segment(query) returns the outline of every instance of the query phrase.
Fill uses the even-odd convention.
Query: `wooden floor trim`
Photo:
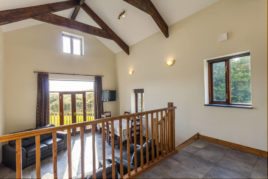
[[[265,157],[267,158],[268,154],[267,156],[267,151],[265,151],[249,147],[234,143],[211,137],[206,136],[199,134],[198,133],[198,138],[202,140],[208,141],[209,142],[221,145],[237,150],[239,150],[239,151],[248,153],[253,154],[260,157]]]
[[[176,147],[176,150],[179,151],[191,144],[199,139],[199,133],[196,133],[196,134],[192,136],[192,137],[188,139],[184,142]]]

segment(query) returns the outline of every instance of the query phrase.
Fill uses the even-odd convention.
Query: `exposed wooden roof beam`
[[[48,14],[44,14],[37,16],[36,16],[32,18],[43,22],[44,22],[56,25],[73,29],[83,32],[93,35],[109,39],[112,39],[111,35],[104,30],[99,28],[95,27],[82,23],[76,21],[63,17],[49,13]]]
[[[168,38],[169,36],[169,32],[167,23],[164,20],[154,5],[151,1],[152,0],[123,0],[126,2],[132,5],[150,15],[151,15],[154,20],[164,35]]]
[[[42,5],[28,7],[22,8],[13,9],[9,10],[0,11],[0,25],[3,25],[23,20],[37,16],[43,14],[55,12],[60,11],[74,7],[78,5],[80,3],[76,0],[68,0],[70,1],[65,1],[61,2],[53,3]]]
[[[128,54],[129,54],[129,46],[114,32],[100,17],[85,3],[84,2],[81,6],[84,11],[99,25],[102,29],[106,31],[119,46]]]
[[[81,6],[85,1],[86,0],[80,0],[79,5],[76,6],[71,16],[71,19],[74,20],[75,20],[80,10]]]

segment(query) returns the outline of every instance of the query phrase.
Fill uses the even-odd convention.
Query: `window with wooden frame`
[[[251,62],[250,53],[248,52],[240,54],[237,55],[229,56],[211,60],[208,61],[208,65],[209,97],[209,104],[227,105],[252,106],[251,78]]]
[[[71,54],[81,56],[84,54],[84,50],[83,37],[76,35],[68,33],[63,32],[62,35],[63,52],[69,54]]]
[[[134,89],[135,99],[135,111],[136,113],[141,112],[145,111],[144,110],[144,89]]]

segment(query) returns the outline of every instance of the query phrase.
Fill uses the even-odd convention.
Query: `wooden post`
[[[122,118],[120,118],[119,121],[119,134],[120,132],[119,136],[120,142],[119,140],[120,145],[119,143],[120,147],[120,178],[123,178],[123,174],[124,176],[123,171],[123,152],[122,137],[123,137],[122,130]]]
[[[68,163],[68,175],[69,179],[73,178],[72,177],[72,158],[71,143],[71,130],[69,127],[67,130],[67,147]]]
[[[41,161],[40,146],[40,135],[36,136],[35,137],[36,153],[36,178],[39,179],[41,178],[41,164],[40,159]]]
[[[129,126],[129,118],[127,118],[127,153],[128,167],[128,174],[129,178],[131,173],[130,172],[130,138],[131,138]]]
[[[22,151],[21,144],[21,139],[17,139],[16,142],[16,178],[20,178],[18,179],[22,178],[22,161],[21,156],[22,158],[21,151]]]
[[[116,174],[115,161],[115,151],[114,147],[115,143],[114,138],[114,122],[112,119],[111,124],[111,130],[112,144],[112,178],[115,179]]]
[[[137,141],[136,126],[137,125],[136,121],[136,117],[137,117],[135,114],[134,119],[134,164],[135,172],[137,172],[137,147],[136,149]]]
[[[103,174],[103,179],[106,179],[106,147],[105,140],[106,140],[105,136],[105,132],[108,132],[104,130],[104,125],[106,125],[105,122],[102,122],[102,148],[103,162],[103,171],[102,176]]]
[[[155,146],[154,142],[155,138],[154,140],[154,120],[153,116],[154,118],[153,113],[151,113],[151,128],[152,142],[152,162],[154,162],[155,152],[155,151],[154,144]]]
[[[148,147],[149,143],[148,145],[149,135],[149,130],[148,117],[148,113],[146,113],[146,164],[149,165],[149,145]]]
[[[169,110],[170,114],[170,127],[171,125],[170,129],[171,143],[171,148],[173,152],[175,149],[175,109],[171,109],[173,110]],[[175,105],[171,102],[169,102],[168,105],[169,108],[173,108],[174,106]]]
[[[140,115],[140,148],[141,146],[140,150],[140,154],[141,168],[143,168],[144,162],[143,158],[144,160],[143,151],[143,117],[144,116]]]
[[[156,130],[155,128],[156,134],[155,133],[156,137],[156,154],[158,160],[159,158],[159,138],[158,131],[159,133],[158,124],[159,120],[158,116],[158,112],[156,112],[156,123],[155,121],[156,126],[155,124]]]
[[[57,133],[58,132],[54,131],[52,133],[53,144],[52,145],[53,149],[52,149],[53,151],[53,155],[52,153],[53,157],[53,171],[54,179],[57,179],[58,178],[57,171]]]
[[[95,134],[96,126],[94,123],[92,126],[92,152],[93,166],[93,179],[96,179],[96,162],[95,147]]]
[[[84,152],[85,148],[84,150],[84,133],[85,127],[83,126],[81,127],[80,128],[80,134],[81,148],[81,178],[84,178],[85,176],[85,170],[84,163],[85,165],[84,161],[85,157]]]
[[[164,143],[163,136],[163,111],[161,111],[160,114],[160,144],[161,156],[163,156],[164,148],[163,141]]]

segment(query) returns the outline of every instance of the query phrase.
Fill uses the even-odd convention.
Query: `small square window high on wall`
[[[80,36],[64,32],[62,32],[62,45],[63,53],[71,54],[80,56],[84,55],[84,40],[82,36]]]

